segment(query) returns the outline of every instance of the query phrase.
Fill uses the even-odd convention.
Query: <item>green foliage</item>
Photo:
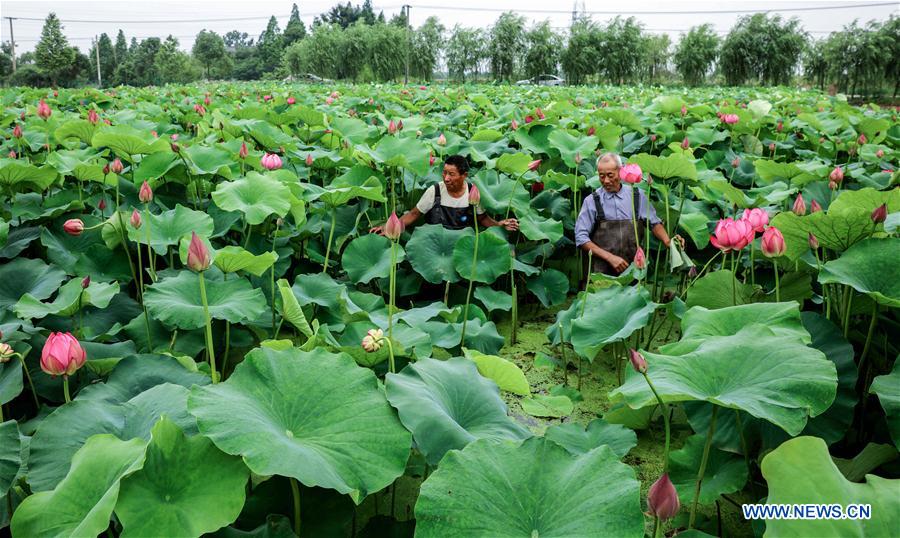
[[[224,41],[221,36],[212,31],[208,31],[204,29],[196,36],[192,50],[193,56],[204,65],[207,79],[211,78],[211,67],[227,58]]]
[[[704,83],[714,64],[718,54],[719,38],[711,24],[704,24],[691,28],[687,34],[682,37],[676,48],[674,59],[678,72],[686,84],[694,86]]]
[[[493,75],[495,79],[503,81],[511,81],[519,66],[516,64],[526,48],[525,41],[525,16],[516,15],[512,12],[505,12],[499,17],[490,31],[489,58]]]
[[[807,35],[796,18],[785,21],[778,15],[770,17],[766,14],[759,13],[741,17],[725,39],[720,50],[719,65],[728,85],[756,84],[773,85],[788,84],[807,42]]]
[[[62,31],[62,26],[55,13],[50,13],[45,20],[41,33],[41,38],[35,48],[35,57],[37,66],[47,74],[54,86],[60,81],[62,76],[75,61],[77,49],[69,46],[68,41]]]

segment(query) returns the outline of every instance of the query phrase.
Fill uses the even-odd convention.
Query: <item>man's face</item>
[[[468,174],[460,174],[456,166],[452,164],[445,164],[443,170],[443,180],[448,190],[448,191],[455,192],[461,189]]]
[[[598,162],[597,168],[599,180],[603,188],[608,192],[616,192],[620,189],[621,181],[619,175],[619,166],[615,159],[605,159]]]

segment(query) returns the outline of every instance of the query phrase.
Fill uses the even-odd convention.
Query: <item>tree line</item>
[[[222,35],[202,29],[189,53],[181,49],[175,37],[128,40],[120,29],[114,40],[104,33],[86,54],[68,44],[57,16],[49,14],[35,51],[18,56],[18,70],[12,74],[9,43],[4,43],[0,55],[0,74],[9,85],[68,86],[96,83],[97,61],[104,85],[155,85],[210,79],[260,80],[315,75],[322,78],[360,82],[403,80],[407,74],[414,81],[429,81],[436,77],[458,82],[477,81],[510,82],[543,74],[561,75],[571,84],[669,84],[780,85],[801,82],[861,97],[896,96],[900,82],[900,17],[860,25],[856,20],[824,38],[813,40],[796,19],[760,13],[741,17],[725,36],[718,35],[709,24],[694,25],[674,44],[667,34],[653,35],[634,18],[616,17],[604,23],[578,16],[565,33],[554,28],[546,21],[529,25],[524,17],[511,12],[503,13],[490,28],[472,28],[459,25],[446,29],[437,17],[429,17],[421,26],[412,29],[403,12],[387,20],[366,0],[361,5],[339,4],[315,19],[309,30],[300,18],[296,3],[283,31],[274,15],[259,37],[235,30]]]

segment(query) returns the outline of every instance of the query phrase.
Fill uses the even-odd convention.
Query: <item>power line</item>
[[[897,6],[897,2],[881,2],[879,3],[815,6],[807,7],[756,9],[709,10],[679,10],[631,11],[626,10],[604,11],[588,11],[580,12],[589,15],[681,15],[727,14],[785,12],[817,11],[871,7]],[[417,9],[489,12],[502,12],[511,11],[515,13],[550,14],[570,15],[571,11],[561,10],[539,9],[510,9],[487,7],[470,7],[426,5],[416,5]],[[390,6],[382,9],[388,9],[397,6]]]

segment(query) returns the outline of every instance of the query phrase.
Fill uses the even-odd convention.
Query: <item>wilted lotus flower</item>
[[[286,99],[286,103],[290,105],[292,105],[296,103],[296,99],[292,96]]]
[[[248,155],[249,153],[248,148],[245,141],[243,141],[239,149],[238,153],[238,157],[241,159],[245,159]]]
[[[680,508],[680,501],[676,490],[666,472],[649,488],[647,501],[650,512],[661,520],[666,520],[675,516],[678,512]]]
[[[153,197],[153,193],[151,188],[146,180],[144,180],[139,190],[139,200],[144,203],[152,201]]]
[[[140,213],[135,208],[130,218],[130,223],[135,229],[139,229],[142,224],[142,219]]]
[[[885,222],[887,214],[887,208],[885,203],[883,203],[874,210],[871,214],[871,219],[873,223],[877,224]]]
[[[542,161],[539,159],[535,160],[534,160],[529,163],[528,168],[529,170],[534,171],[538,169]]]
[[[769,226],[762,235],[761,244],[761,249],[764,255],[768,257],[778,257],[784,254],[786,248],[784,238],[781,232],[775,226]]]
[[[829,175],[829,180],[833,182],[838,183],[842,182],[844,175],[842,168],[840,166],[836,166]]]
[[[630,349],[630,360],[632,365],[636,372],[643,374],[647,372],[648,368],[648,364],[645,358],[641,353],[634,349]]]
[[[396,133],[397,131],[397,126],[393,119],[392,118],[389,122],[388,127],[388,133],[392,135]]]
[[[806,205],[803,199],[802,194],[798,194],[792,207],[792,210],[796,215],[801,216],[805,215],[807,210]]]
[[[204,271],[209,268],[211,262],[209,250],[204,243],[193,231],[192,236],[189,246],[187,256],[187,264],[189,268],[197,272]]]
[[[517,130],[518,128],[518,124],[516,120],[514,118],[512,121],[511,119],[510,128],[513,130]]]
[[[404,226],[401,220],[397,216],[393,211],[391,215],[388,219],[383,228],[384,236],[391,240],[398,240],[403,232]]]
[[[23,132],[20,125],[16,124],[13,129],[12,133],[13,137],[17,138],[22,138],[23,134]]]
[[[682,141],[681,145],[682,149],[686,150],[689,149],[690,145],[689,140],[686,136]]]
[[[633,262],[635,266],[639,269],[644,269],[646,266],[646,259],[645,254],[642,248],[638,246]]]
[[[370,329],[362,341],[362,346],[366,352],[374,352],[378,350],[382,347],[384,338],[383,331],[380,329]]]
[[[84,222],[80,219],[70,219],[64,222],[63,227],[64,231],[70,235],[75,236],[80,236],[84,229]]]
[[[810,213],[815,213],[823,210],[821,206],[817,201],[817,200],[813,199],[810,204]]]
[[[448,143],[445,136],[442,132],[437,139],[436,143],[440,146],[444,146]]]
[[[41,369],[46,373],[54,376],[61,375],[72,375],[85,363],[86,353],[76,338],[69,333],[54,332],[50,334],[43,347],[40,362]]]
[[[260,162],[261,162],[262,166],[268,170],[276,170],[282,168],[282,160],[278,155],[274,154],[265,153]]]
[[[755,232],[759,233],[763,232],[769,221],[769,215],[765,210],[758,208],[751,209],[745,209],[741,218],[748,221]]]
[[[46,121],[51,115],[52,111],[50,107],[45,103],[43,99],[41,99],[38,104],[36,114],[41,118]]]
[[[478,206],[480,202],[480,192],[475,184],[472,185],[469,191],[469,204],[473,206]]]
[[[314,162],[314,160],[311,154],[307,154],[306,159],[305,157],[305,162],[307,166],[312,166]]]
[[[808,244],[810,248],[815,250],[815,249],[819,248],[819,243],[817,238],[814,234],[810,233],[808,233]]]
[[[631,184],[641,183],[642,177],[642,170],[638,164],[626,164],[619,169],[619,176],[621,180]]]

